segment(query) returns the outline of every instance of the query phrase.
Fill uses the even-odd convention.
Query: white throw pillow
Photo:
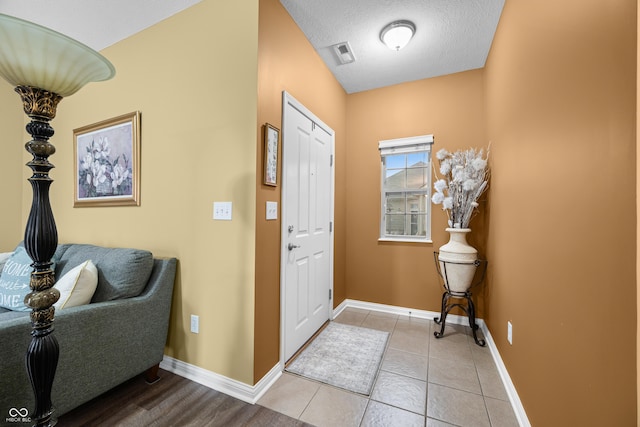
[[[90,302],[97,287],[98,277],[97,269],[91,260],[88,260],[69,271],[61,278],[56,282],[55,287],[60,291],[61,297],[54,305],[57,310],[87,304]]]

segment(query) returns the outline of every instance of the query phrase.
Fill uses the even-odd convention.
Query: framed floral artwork
[[[74,129],[74,168],[75,174],[74,207],[111,206],[140,206],[140,112],[136,111],[113,118],[79,128]]]
[[[278,156],[279,142],[279,131],[280,130],[266,122],[264,129],[264,173],[263,184],[277,187]]]

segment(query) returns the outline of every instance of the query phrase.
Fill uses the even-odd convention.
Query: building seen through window
[[[430,240],[430,229],[429,225],[430,203],[431,143],[427,137],[405,138],[400,140],[382,141],[379,146],[381,154],[382,174],[382,184],[381,201],[382,209],[381,238],[419,240]]]

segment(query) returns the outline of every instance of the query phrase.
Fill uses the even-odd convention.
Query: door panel
[[[329,318],[331,309],[329,296],[332,283],[332,271],[331,260],[332,238],[329,229],[332,213],[332,179],[331,160],[333,137],[298,109],[286,103],[283,137],[283,172],[285,179],[283,183],[283,260],[283,323],[284,359],[289,359]]]
[[[296,282],[293,284],[296,288],[295,294],[296,298],[295,306],[296,312],[295,319],[295,330],[300,329],[308,320],[308,313],[306,309],[308,302],[309,280],[310,276],[309,271],[309,265],[308,258],[304,257],[296,261]]]

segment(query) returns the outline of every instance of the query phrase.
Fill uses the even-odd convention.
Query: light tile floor
[[[352,308],[347,308],[334,321],[391,332],[380,370],[370,397],[347,391],[285,372],[257,403],[261,405],[319,427],[397,426],[404,427],[488,426],[499,427],[519,426],[489,349],[475,344],[469,327],[447,324],[444,338],[436,339],[432,333],[439,328],[433,321]]]

